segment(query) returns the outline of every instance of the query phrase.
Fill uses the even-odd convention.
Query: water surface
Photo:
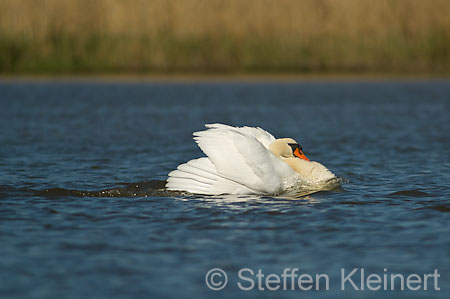
[[[450,161],[450,83],[446,81],[255,83],[165,83],[19,82],[0,82],[0,293],[2,298],[74,298],[257,297],[278,298],[306,296],[355,298],[359,297],[448,298],[450,278]],[[203,129],[204,124],[214,122],[238,125],[260,126],[278,137],[292,137],[299,141],[307,157],[322,163],[344,180],[341,190],[316,193],[294,201],[281,197],[231,196],[208,197],[180,194],[169,194],[161,190],[168,173],[179,164],[203,154],[192,140],[192,132]],[[396,291],[340,291],[340,268],[364,267],[367,272],[383,274],[384,267],[394,273],[430,273],[439,268],[441,291]],[[237,286],[239,269],[246,267],[280,275],[285,267],[298,267],[304,273],[327,273],[331,279],[330,291],[241,291]],[[205,286],[204,276],[209,268],[220,267],[228,273],[229,283],[222,291],[212,292]]]

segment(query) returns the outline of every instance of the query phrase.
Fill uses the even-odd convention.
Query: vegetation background
[[[450,67],[450,0],[158,0],[0,0],[0,74],[76,74],[135,73],[156,74],[179,73],[291,73],[295,74],[322,73],[359,73],[448,74]]]

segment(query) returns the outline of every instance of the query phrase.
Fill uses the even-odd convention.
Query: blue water
[[[450,298],[450,82],[443,80],[425,81],[331,82],[270,82],[177,83],[60,81],[56,82],[2,81],[0,89],[0,298],[291,298],[305,297],[336,298],[425,298]],[[343,179],[342,189],[316,193],[297,200],[268,197],[198,196],[165,192],[163,186],[168,173],[181,163],[203,155],[190,135],[212,122],[263,127],[277,137],[292,137],[299,141],[308,158],[321,162]],[[344,291],[340,290],[341,268],[349,272],[354,268],[364,268],[367,273],[395,273],[424,275],[438,269],[440,291],[436,291],[430,281],[427,291],[354,291],[348,284]],[[242,291],[236,283],[248,284],[237,276],[242,267],[280,275],[284,268],[299,268],[301,273],[328,274],[330,282],[329,290],[296,291]],[[217,266],[228,273],[228,285],[220,291],[212,291],[205,285],[205,273]]]

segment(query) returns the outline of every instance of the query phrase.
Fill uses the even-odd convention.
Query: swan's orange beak
[[[303,153],[299,148],[296,148],[294,152],[294,155],[299,158],[307,161],[310,161]]]

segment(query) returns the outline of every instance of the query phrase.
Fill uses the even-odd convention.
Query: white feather
[[[295,174],[291,168],[272,154],[267,148],[275,139],[271,134],[259,128],[244,127],[240,128],[217,124],[206,125],[207,130],[194,133],[194,139],[208,158],[195,159],[181,165],[174,171],[170,173],[167,186],[167,190],[182,190],[189,191],[201,189],[203,194],[221,194],[225,193],[236,194],[275,194],[282,191],[284,179]],[[192,186],[186,187],[188,178],[190,184],[198,184],[199,189]]]
[[[169,173],[169,178],[166,187],[169,190],[178,190],[187,191],[192,193],[207,194],[211,195],[218,194],[253,194],[256,192],[249,189],[242,185],[229,180],[218,175],[214,167],[214,166],[208,158],[199,158],[180,165],[173,171]]]

